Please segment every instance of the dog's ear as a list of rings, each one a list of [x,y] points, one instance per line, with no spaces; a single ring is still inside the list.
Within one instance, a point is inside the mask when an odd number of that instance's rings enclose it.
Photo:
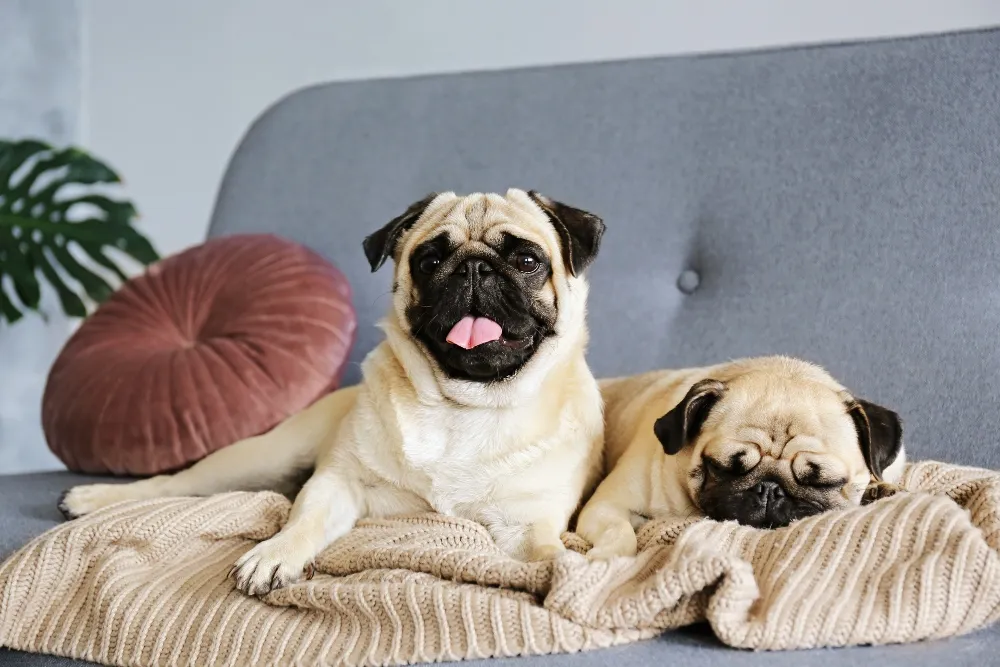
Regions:
[[[693,385],[681,402],[654,423],[654,432],[667,455],[677,454],[686,445],[693,441],[700,431],[711,410],[723,395],[726,388],[722,382],[707,378]]]
[[[376,271],[383,265],[387,258],[393,255],[399,239],[406,230],[413,226],[430,204],[439,194],[432,193],[412,204],[400,215],[392,219],[383,227],[365,238],[363,242],[364,251],[371,267],[372,272]]]
[[[862,399],[853,398],[847,405],[848,413],[851,417],[858,435],[859,443],[868,468],[875,480],[881,481],[883,471],[893,463],[899,454],[902,447],[902,426],[899,416],[893,411]]]
[[[583,272],[597,255],[605,228],[603,221],[595,215],[550,199],[534,191],[529,191],[528,195],[546,214],[557,231],[565,264],[571,275],[576,276]]]

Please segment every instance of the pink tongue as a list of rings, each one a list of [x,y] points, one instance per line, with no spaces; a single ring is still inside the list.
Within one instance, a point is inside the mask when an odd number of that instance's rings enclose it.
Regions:
[[[502,336],[502,329],[499,324],[487,318],[467,316],[454,325],[446,338],[447,342],[457,345],[465,349],[470,349],[485,343],[497,340]]]

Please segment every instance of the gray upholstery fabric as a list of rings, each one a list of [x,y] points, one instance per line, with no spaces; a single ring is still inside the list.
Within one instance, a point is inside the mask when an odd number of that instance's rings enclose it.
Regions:
[[[32,538],[54,526],[63,520],[57,508],[57,502],[62,492],[73,485],[109,481],[109,478],[94,477],[62,472],[0,476],[0,561]]]
[[[709,363],[750,354],[788,353],[819,361],[859,394],[897,409],[905,420],[910,455],[1000,468],[999,351],[995,342],[1000,310],[1000,31],[987,31],[917,39],[723,56],[679,58],[322,86],[293,94],[266,112],[248,132],[224,178],[210,234],[272,231],[309,244],[336,262],[352,282],[361,328],[352,361],[358,362],[381,338],[373,324],[389,305],[390,270],[370,276],[360,246],[362,238],[430,190],[469,191],[529,187],[600,214],[608,224],[604,247],[591,272],[591,364],[602,375]],[[669,633],[659,640],[586,655],[531,660],[546,665],[730,664],[734,665],[991,664],[1000,652],[1000,630],[925,645],[761,655],[724,649],[702,631]],[[0,480],[0,535],[8,549],[56,520],[50,508],[68,475]],[[355,365],[346,380],[360,378]]]

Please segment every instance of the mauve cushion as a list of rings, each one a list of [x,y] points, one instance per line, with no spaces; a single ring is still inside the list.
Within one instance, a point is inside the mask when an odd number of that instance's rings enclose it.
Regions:
[[[326,260],[305,247],[270,235],[240,235],[215,239],[164,260],[127,283],[87,318],[66,344],[50,371],[43,399],[43,427],[50,449],[74,472],[150,475],[182,468],[239,439],[262,433],[336,387],[353,342],[356,323],[348,280]]]

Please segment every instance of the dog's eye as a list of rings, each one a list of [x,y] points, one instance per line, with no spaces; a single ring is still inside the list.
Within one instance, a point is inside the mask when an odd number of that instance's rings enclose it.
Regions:
[[[808,486],[822,490],[836,490],[845,486],[849,480],[846,478],[822,479],[817,478],[807,481],[800,481],[796,479],[796,482],[804,486]]]
[[[840,489],[849,482],[848,477],[838,476],[836,469],[828,465],[824,467],[816,461],[803,457],[801,461],[797,460],[793,465],[793,477],[798,484],[822,490],[833,490]]]
[[[435,255],[428,255],[421,259],[418,265],[420,271],[425,274],[430,274],[434,272],[441,262],[440,258]]]
[[[707,456],[702,457],[705,468],[715,476],[738,477],[746,475],[752,468],[748,465],[745,459],[745,452],[739,452],[729,457],[726,462]]]
[[[703,457],[702,460],[706,470],[717,476],[726,474],[731,472],[718,461],[708,457]]]
[[[539,264],[538,260],[533,256],[526,254],[519,254],[515,256],[514,264],[518,270],[524,273],[532,273],[538,268]]]
[[[849,480],[845,479],[839,479],[824,481],[820,481],[814,482],[808,485],[815,488],[825,490],[834,490],[839,489],[845,486]]]

